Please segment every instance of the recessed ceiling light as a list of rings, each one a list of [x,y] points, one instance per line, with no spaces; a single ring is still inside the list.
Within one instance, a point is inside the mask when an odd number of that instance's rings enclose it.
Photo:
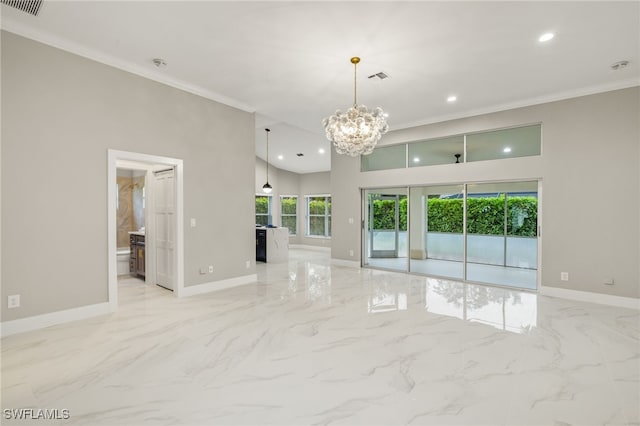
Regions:
[[[509,153],[513,150],[509,147],[505,147],[503,150],[504,153]]]
[[[455,102],[457,100],[457,96],[453,95],[452,95],[447,98],[447,102]]]
[[[550,33],[546,33],[540,36],[538,40],[540,42],[545,42],[549,41],[554,38],[554,34],[549,32]]]
[[[284,156],[282,155],[278,155],[278,157],[276,157],[280,160],[283,160],[284,158]]]
[[[416,163],[420,162],[420,158],[419,157],[415,157],[414,156],[413,161]]]
[[[325,153],[325,149],[323,148],[319,148],[318,151],[318,153],[323,154]]]

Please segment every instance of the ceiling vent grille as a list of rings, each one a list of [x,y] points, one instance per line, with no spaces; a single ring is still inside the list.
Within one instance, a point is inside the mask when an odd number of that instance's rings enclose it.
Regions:
[[[378,78],[381,80],[383,80],[389,78],[389,75],[384,72],[378,72],[378,73],[368,76],[368,79]]]
[[[1,0],[1,3],[11,7],[13,7],[24,12],[37,16],[41,6],[43,0]]]

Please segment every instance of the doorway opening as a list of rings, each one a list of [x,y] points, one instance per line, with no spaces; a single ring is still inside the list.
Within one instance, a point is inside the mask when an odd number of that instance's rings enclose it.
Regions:
[[[111,311],[118,310],[118,276],[123,274],[125,266],[119,256],[123,257],[125,250],[129,255],[128,273],[144,280],[148,284],[157,284],[172,291],[176,297],[181,297],[184,287],[184,245],[183,214],[183,161],[179,159],[115,150],[108,150],[108,272],[108,297]],[[138,191],[137,197],[131,204],[139,203],[133,214],[133,230],[126,231],[118,224],[119,220],[127,220],[117,214],[121,203],[128,200],[120,200],[120,184],[127,181],[118,178],[118,174],[123,175],[131,174],[132,191]],[[128,247],[123,247],[125,238],[128,242]]]

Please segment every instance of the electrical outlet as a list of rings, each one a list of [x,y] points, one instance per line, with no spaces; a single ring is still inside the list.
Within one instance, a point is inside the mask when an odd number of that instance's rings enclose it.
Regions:
[[[567,272],[561,272],[561,280],[564,281],[569,281],[569,273]]]
[[[250,269],[251,265],[251,263],[248,259],[245,264],[246,265],[246,269]]]
[[[201,267],[199,270],[199,272],[201,275],[205,275],[207,273],[207,269],[205,267]]]
[[[190,218],[190,226],[192,227],[196,227],[196,218]]]
[[[350,217],[349,219],[348,217],[348,223],[350,224],[354,224],[354,218]]]
[[[354,256],[354,250],[350,249],[352,250],[349,250],[349,256],[352,257]]]
[[[8,298],[8,308],[16,308],[20,307],[20,295],[9,295]]]
[[[208,267],[208,271],[209,273],[213,273],[214,269],[213,265],[209,265]]]

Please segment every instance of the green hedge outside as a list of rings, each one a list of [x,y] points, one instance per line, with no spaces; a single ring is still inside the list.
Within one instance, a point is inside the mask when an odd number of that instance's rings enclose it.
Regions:
[[[297,198],[294,198],[286,197],[281,199],[281,204],[282,214],[296,214],[297,212]]]
[[[255,199],[255,206],[256,214],[266,214],[268,213],[269,197],[265,196],[256,196]]]
[[[495,235],[504,235],[505,197],[503,193],[500,197],[482,198],[467,198],[467,227],[469,234]],[[428,220],[428,232],[456,233],[463,234],[463,199],[445,199],[433,198],[428,200],[427,214]],[[535,237],[537,233],[537,197],[507,197],[507,235],[512,236]],[[394,218],[395,200],[374,200],[374,230],[395,230]],[[400,199],[399,208],[399,231],[407,231],[407,197]]]
[[[496,235],[504,235],[505,199],[504,194],[498,197],[486,198],[467,198],[467,230],[469,234]],[[535,237],[537,233],[537,197],[507,197],[507,235],[512,236]],[[463,199],[428,199],[428,232],[463,233]]]
[[[373,204],[374,206],[374,229],[379,230],[395,230],[395,200],[374,200]],[[400,199],[399,208],[400,231],[407,231],[407,198],[405,196]]]

